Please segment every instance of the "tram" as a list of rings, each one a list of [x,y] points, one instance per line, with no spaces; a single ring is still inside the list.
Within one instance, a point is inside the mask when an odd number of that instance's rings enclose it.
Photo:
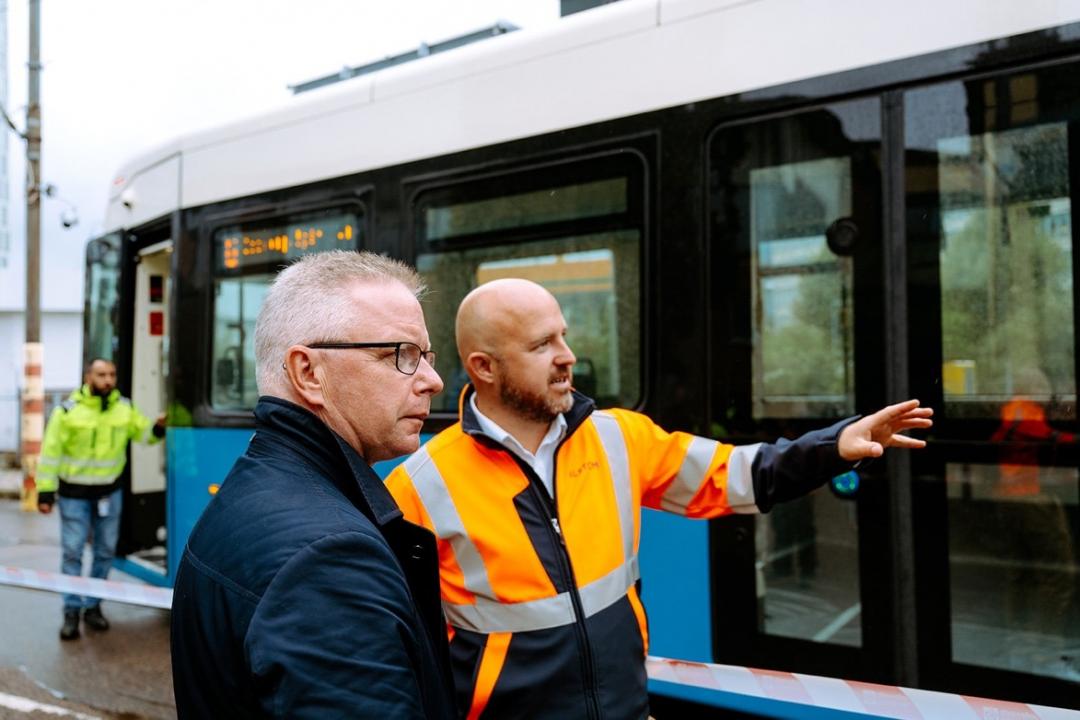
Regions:
[[[694,521],[645,511],[641,563],[653,654],[1080,708],[1080,483],[1076,391],[1080,207],[1070,200],[1080,166],[1080,1],[909,0],[904,3],[696,0],[625,0],[564,18],[550,29],[512,33],[302,94],[281,110],[177,139],[128,162],[113,181],[105,234],[88,244],[84,355],[115,358],[122,388],[147,415],[169,414],[166,447],[132,447],[122,538],[125,570],[170,585],[189,530],[251,435],[256,397],[252,327],[274,274],[296,257],[333,248],[369,249],[412,262],[432,287],[424,309],[445,384],[425,433],[452,424],[463,374],[454,354],[453,317],[458,301],[476,284],[500,276],[530,277],[552,289],[563,305],[578,363],[575,382],[604,406],[637,407],[663,425],[741,444],[791,436],[911,395],[936,408],[927,450],[893,453],[841,482],[765,515]]]

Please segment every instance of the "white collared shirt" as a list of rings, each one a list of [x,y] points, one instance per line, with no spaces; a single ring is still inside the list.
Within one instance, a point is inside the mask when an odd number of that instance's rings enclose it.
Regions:
[[[474,393],[470,398],[471,407],[484,433],[497,441],[527,463],[541,480],[549,495],[553,497],[554,469],[554,455],[567,430],[567,423],[563,414],[558,414],[549,427],[548,431],[538,447],[535,454],[529,452],[519,441],[480,411],[476,403],[476,397]]]

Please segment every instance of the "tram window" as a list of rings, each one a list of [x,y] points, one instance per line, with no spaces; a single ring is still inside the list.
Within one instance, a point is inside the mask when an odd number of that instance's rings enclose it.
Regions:
[[[742,442],[793,435],[822,425],[822,421],[854,414],[856,379],[856,316],[875,317],[873,293],[856,294],[870,276],[877,283],[878,238],[874,229],[880,226],[880,106],[876,98],[832,105],[786,117],[721,127],[709,139],[711,277],[714,308],[714,357],[713,435]],[[760,634],[857,647],[863,645],[859,529],[856,503],[819,491],[755,517],[755,562]],[[872,343],[873,327],[858,340]],[[862,286],[856,267],[862,262]]]
[[[362,217],[354,212],[342,213],[339,209],[309,212],[266,222],[248,223],[219,228],[213,233],[214,269],[214,302],[211,379],[211,404],[217,410],[247,410],[254,407],[258,399],[254,354],[254,327],[260,308],[274,278],[288,263],[304,255],[340,248],[353,249],[362,245]]]
[[[87,247],[86,306],[86,346],[83,351],[85,359],[99,357],[112,359],[116,357],[117,344],[116,323],[120,269],[120,235],[114,235],[93,240]]]
[[[425,239],[429,241],[493,231],[512,229],[555,222],[605,216],[625,212],[627,202],[626,177],[619,177],[552,189],[548,188],[507,196],[451,205],[426,208],[424,217]]]
[[[945,421],[939,431],[947,509],[951,652],[954,662],[1071,680],[1080,677],[1080,595],[1077,591],[1080,503],[1078,495],[1074,276],[1073,180],[1080,165],[1080,91],[1075,84],[1076,65],[1057,65],[1036,70],[937,85],[909,92],[905,98],[908,232],[916,299],[930,318],[911,331],[921,345],[941,351],[914,360],[916,372],[940,379]]]
[[[841,157],[782,164],[750,171],[753,332],[753,409],[755,418],[847,415],[854,411],[854,350],[852,316],[852,260],[834,253],[827,244],[826,233],[832,221],[852,215],[850,159]]]
[[[601,406],[633,406],[640,401],[641,350],[640,341],[641,208],[630,174],[554,186],[548,177],[522,174],[511,179],[440,190],[419,199],[417,221],[422,249],[415,262],[431,289],[424,306],[433,347],[441,348],[440,367],[447,389],[433,400],[433,409],[456,412],[459,393],[468,380],[455,351],[454,319],[458,303],[470,290],[493,279],[514,277],[530,279],[548,288],[559,300],[568,325],[568,342],[579,360],[575,368],[575,388],[595,398]],[[503,194],[493,194],[492,188],[503,188]]]
[[[939,269],[941,300],[942,378],[946,413],[951,417],[996,418],[1004,405],[1018,392],[1047,404],[1054,419],[1076,419],[1073,314],[1072,236],[1067,124],[1058,122],[1001,131],[936,138],[932,153],[937,165],[937,215],[940,226]]]

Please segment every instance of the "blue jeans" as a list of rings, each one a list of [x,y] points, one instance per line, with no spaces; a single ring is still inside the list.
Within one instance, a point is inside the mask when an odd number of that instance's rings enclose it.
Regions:
[[[81,576],[83,549],[93,529],[93,559],[90,576],[94,578],[105,579],[113,561],[119,533],[119,524],[122,501],[122,488],[103,498],[108,500],[108,513],[103,518],[99,513],[99,500],[58,497],[61,525],[62,562],[61,569],[63,574]],[[64,594],[63,602],[64,612],[100,605],[100,599]]]

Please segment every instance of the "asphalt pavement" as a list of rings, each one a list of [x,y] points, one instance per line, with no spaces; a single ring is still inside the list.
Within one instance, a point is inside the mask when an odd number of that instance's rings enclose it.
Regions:
[[[71,718],[86,717],[139,719],[175,718],[176,714],[171,681],[167,611],[108,602],[101,605],[112,626],[109,631],[97,634],[84,628],[81,639],[64,643],[57,637],[63,614],[60,595],[0,585],[0,718]],[[19,474],[0,471],[0,564],[57,572],[60,560],[58,516],[21,512],[18,500]],[[114,570],[109,580],[141,582]],[[89,550],[84,563],[89,566]]]

